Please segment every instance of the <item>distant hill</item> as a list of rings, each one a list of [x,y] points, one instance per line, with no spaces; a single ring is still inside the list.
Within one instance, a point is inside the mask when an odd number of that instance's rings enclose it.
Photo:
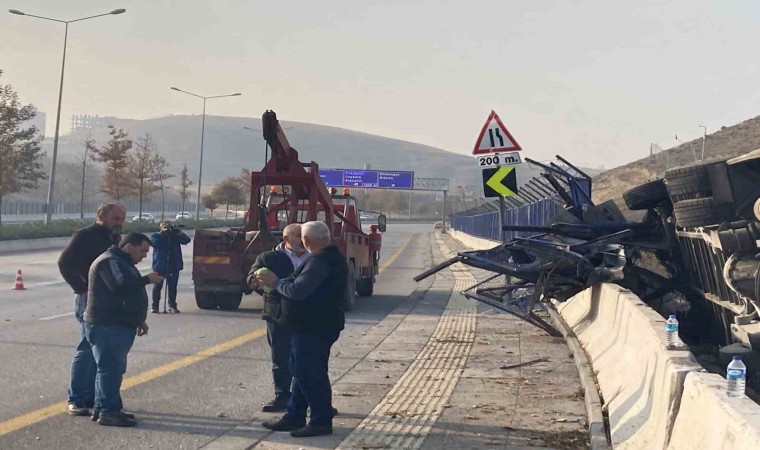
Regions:
[[[619,205],[623,205],[622,198],[623,193],[632,187],[661,176],[666,169],[695,164],[695,156],[701,160],[703,139],[699,138],[664,151],[658,155],[651,156],[607,171],[595,177],[593,191],[595,202],[614,199]],[[707,135],[705,142],[705,161],[728,159],[760,148],[760,115],[733,126],[727,127],[722,127],[720,131]]]
[[[302,161],[315,161],[323,168],[364,168],[367,164],[371,169],[388,170],[413,170],[417,178],[449,178],[451,191],[461,191],[460,185],[468,192],[468,196],[482,197],[481,172],[472,156],[454,153],[437,148],[411,142],[328,126],[280,120],[280,122],[292,146],[297,149]],[[245,126],[261,131],[260,118],[206,116],[204,155],[203,190],[207,191],[225,177],[239,174],[242,168],[259,171],[264,165],[264,141],[260,131],[245,130]],[[152,135],[159,151],[170,161],[172,171],[178,172],[183,163],[187,163],[192,177],[196,179],[200,145],[201,117],[196,115],[180,115],[142,120],[114,119],[113,125],[123,128],[133,140],[147,133]],[[56,194],[59,200],[77,198],[81,169],[81,158],[87,133],[81,131],[70,135],[62,136],[59,145],[59,164]],[[88,198],[102,200],[97,190],[100,173],[96,163],[90,161],[88,171]],[[540,172],[526,164],[518,166],[518,183],[522,184]],[[108,129],[104,126],[90,131],[99,145],[108,141]],[[46,192],[46,183],[35,192],[22,194],[21,197],[43,200]],[[48,137],[43,144],[49,155],[52,151],[52,139]],[[176,178],[169,181],[170,186],[178,184]],[[523,156],[531,156],[528,151]]]

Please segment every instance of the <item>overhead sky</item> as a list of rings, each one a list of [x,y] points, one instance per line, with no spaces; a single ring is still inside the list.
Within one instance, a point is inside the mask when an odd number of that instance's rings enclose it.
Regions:
[[[126,7],[127,13],[70,24],[62,113],[62,131],[69,132],[71,114],[148,118],[172,114],[200,114],[202,101],[168,89],[171,85],[207,96],[241,92],[244,96],[209,100],[207,114],[259,117],[266,108],[276,110],[280,119],[324,124],[426,144],[469,155],[482,125],[493,108],[528,155],[541,160],[560,153],[581,165],[609,168],[647,155],[651,141],[667,148],[677,144],[674,134],[684,141],[701,137],[703,124],[712,132],[760,114],[759,72],[760,6],[751,0],[636,0],[523,0],[383,0],[259,1],[247,0],[2,0],[0,19],[0,83],[12,83],[23,99],[47,113],[47,136],[54,132],[64,25],[6,13],[10,7],[31,14],[70,20]]]

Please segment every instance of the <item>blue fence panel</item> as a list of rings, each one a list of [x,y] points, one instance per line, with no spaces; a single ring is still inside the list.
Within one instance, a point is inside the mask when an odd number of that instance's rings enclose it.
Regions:
[[[544,225],[562,209],[561,205],[554,199],[544,199],[534,203],[511,209],[505,211],[505,225],[540,226]],[[451,216],[451,228],[475,236],[496,241],[500,241],[498,211],[467,216]],[[529,236],[535,233],[517,232],[505,232],[506,241],[519,237]]]

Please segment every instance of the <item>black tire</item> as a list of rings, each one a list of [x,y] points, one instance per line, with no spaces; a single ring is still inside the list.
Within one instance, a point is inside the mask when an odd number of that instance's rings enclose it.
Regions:
[[[359,280],[356,285],[356,291],[359,296],[366,297],[373,295],[374,288],[374,284],[371,276],[369,277],[363,278]]]
[[[668,170],[664,176],[668,193],[673,203],[685,200],[689,200],[699,198],[704,198],[712,196],[712,188],[709,176],[709,167],[716,164],[725,164],[722,161],[713,163],[696,165]]]
[[[645,210],[656,207],[668,200],[668,193],[663,179],[657,179],[633,188],[624,193],[623,197],[629,210]]]
[[[716,225],[727,221],[731,221],[735,218],[734,205],[730,203],[716,203],[712,197],[680,201],[674,204],[674,213],[677,225],[684,228]]]
[[[218,305],[215,293],[213,292],[196,291],[195,294],[196,302],[197,306],[201,309],[208,310],[217,310]]]
[[[217,293],[217,298],[219,309],[225,311],[233,311],[238,309],[240,305],[242,298],[242,293]]]
[[[355,307],[356,290],[355,265],[353,262],[349,262],[348,279],[344,301],[344,311],[350,311]]]

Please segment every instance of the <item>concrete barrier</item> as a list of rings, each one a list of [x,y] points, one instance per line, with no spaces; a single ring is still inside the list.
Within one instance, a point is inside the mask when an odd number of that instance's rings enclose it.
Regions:
[[[690,372],[701,369],[692,361],[687,351],[667,351],[664,329],[665,319],[651,309],[632,293],[616,285],[604,284],[587,289],[559,306],[560,313],[576,334],[592,362],[608,416],[613,447],[617,449],[666,449],[679,408],[685,377]]]
[[[725,397],[725,380],[717,374],[691,372],[687,375],[681,401],[681,405],[673,430],[668,448],[669,450],[760,449],[760,406],[748,398],[740,399]]]
[[[500,244],[500,242],[473,236],[453,229],[448,229],[447,231],[452,237],[460,242],[464,245],[472,249],[489,249],[494,247]]]

